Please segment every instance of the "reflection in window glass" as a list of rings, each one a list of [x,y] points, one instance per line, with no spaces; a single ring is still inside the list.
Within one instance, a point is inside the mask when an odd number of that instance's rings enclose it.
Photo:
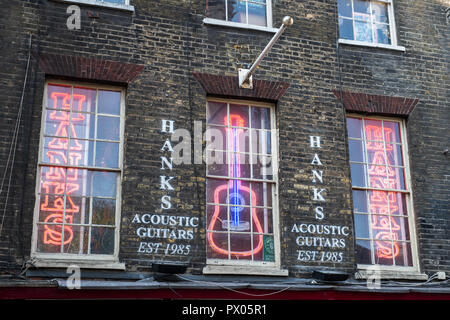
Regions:
[[[389,19],[389,11],[392,5],[393,4],[368,0],[338,0],[339,27],[340,39],[354,40],[362,42],[385,44],[392,44],[390,31],[391,25]]]
[[[206,0],[206,13],[207,17],[227,21],[251,25],[262,26],[267,26],[267,5],[265,0]]]

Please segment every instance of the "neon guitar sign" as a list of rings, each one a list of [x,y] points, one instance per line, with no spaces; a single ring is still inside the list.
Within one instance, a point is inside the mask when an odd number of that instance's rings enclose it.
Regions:
[[[43,243],[49,245],[53,245],[57,246],[69,244],[73,239],[74,233],[71,226],[65,224],[72,224],[74,220],[74,216],[80,212],[80,207],[75,204],[72,198],[73,194],[80,189],[80,185],[78,181],[79,170],[75,168],[67,168],[52,166],[48,166],[49,170],[45,173],[41,186],[45,195],[40,207],[41,212],[46,212],[50,213],[45,217],[44,223]],[[46,155],[49,159],[49,163],[54,164],[78,166],[83,156],[83,145],[79,143],[74,125],[75,122],[84,122],[85,116],[79,113],[70,113],[71,94],[60,92],[52,92],[51,97],[55,109],[60,105],[62,110],[54,110],[49,115],[49,119],[57,123],[57,127],[55,137],[48,143]],[[80,111],[82,106],[86,99],[86,95],[74,94],[72,104],[77,107],[72,108],[75,111]],[[71,140],[69,145],[69,133]]]
[[[216,237],[221,233],[208,232],[207,238],[210,247],[216,252],[226,256],[231,255],[241,257],[246,257],[254,255],[260,252],[263,247],[263,228],[257,214],[256,208],[257,202],[257,196],[255,192],[248,187],[244,185],[237,179],[241,177],[241,167],[238,152],[242,151],[239,143],[241,134],[243,133],[243,129],[226,127],[227,134],[230,138],[230,145],[233,152],[231,157],[230,166],[230,180],[219,186],[214,190],[214,212],[208,226],[208,230],[217,231],[217,230],[240,231],[251,231],[250,222],[242,220],[242,212],[244,209],[243,205],[249,205],[249,203],[245,203],[245,194],[251,202],[251,219],[258,235],[256,235],[256,241],[253,241],[253,247],[249,250],[232,250],[230,242],[230,247],[218,244]],[[224,121],[225,125],[243,127],[245,121],[240,115],[230,114],[229,123],[226,116]],[[228,219],[227,206],[218,206],[219,200],[224,192],[227,196],[227,203],[230,209],[230,216]]]

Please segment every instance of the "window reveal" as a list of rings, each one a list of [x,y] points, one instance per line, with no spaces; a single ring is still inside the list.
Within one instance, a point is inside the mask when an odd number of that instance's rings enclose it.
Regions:
[[[273,183],[273,177],[271,159],[270,109],[266,108],[209,101],[208,106],[208,129],[216,133],[215,138],[221,137],[222,141],[209,150],[207,145],[207,230],[207,240],[208,244],[207,257],[211,259],[241,260],[252,261],[274,261],[272,214],[272,196],[273,188],[272,183],[262,181],[267,180]],[[212,158],[226,161],[211,161]]]
[[[253,0],[249,1],[245,0],[241,1],[237,0],[207,0],[206,5],[206,13],[207,17],[215,19],[251,25],[263,26],[267,26],[267,5],[266,0]]]
[[[392,21],[390,21],[390,10],[392,10],[392,5],[390,2],[382,1],[356,0],[339,0],[338,4],[339,24],[340,38],[343,39],[353,40],[372,43],[389,44],[393,44],[391,35],[392,29]]]
[[[404,143],[401,139],[401,128],[399,122],[364,118],[360,119],[349,117],[347,121],[348,126],[354,207],[355,224],[357,248],[357,261],[361,264],[376,264],[402,266],[413,266],[409,226],[408,207],[407,203],[409,194],[405,179],[405,172],[406,168],[403,159],[403,151]]]
[[[117,199],[118,182],[120,174],[119,161],[121,92],[48,83],[45,103],[42,145],[42,156],[40,164],[40,178],[39,185],[36,252],[43,253],[102,254],[112,255],[115,251]]]

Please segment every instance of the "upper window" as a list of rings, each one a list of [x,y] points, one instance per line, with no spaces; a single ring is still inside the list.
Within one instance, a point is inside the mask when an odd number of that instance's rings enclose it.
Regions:
[[[369,0],[338,0],[339,30],[339,36],[341,40],[346,40],[369,44],[388,45],[397,46],[395,34],[395,26],[392,0],[379,0],[375,1]]]
[[[277,216],[277,205],[276,193],[277,185],[275,123],[273,106],[254,103],[246,103],[229,101],[209,100],[207,107],[207,144],[206,148],[207,182],[206,194],[207,198],[207,253],[208,263],[251,265],[275,265],[278,260],[278,235],[276,226]]]
[[[412,214],[411,193],[410,187],[404,123],[393,119],[355,116],[351,115],[347,117],[350,159],[353,194],[356,246],[356,260],[359,265],[377,265],[385,267],[417,267],[417,256],[415,252],[414,219]]]
[[[235,0],[206,0],[206,14],[207,18],[224,22],[228,25],[234,26],[251,27],[272,27],[271,16],[271,0],[241,0],[243,1]]]
[[[123,120],[123,92],[120,88],[78,85],[67,83],[49,82],[46,86],[42,122],[42,131],[38,172],[33,245],[33,252],[37,256],[61,259],[65,258],[94,257],[108,259],[117,257],[120,216],[120,190],[122,166]]]

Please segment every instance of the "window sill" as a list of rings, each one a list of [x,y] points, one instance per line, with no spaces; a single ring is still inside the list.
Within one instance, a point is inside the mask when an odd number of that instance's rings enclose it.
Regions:
[[[125,11],[133,12],[135,11],[134,6],[130,5],[113,3],[106,2],[102,2],[95,0],[53,0],[51,1],[59,2],[75,4],[82,4],[99,7],[104,7]]]
[[[208,265],[203,268],[203,274],[223,274],[246,275],[254,275],[277,276],[288,276],[288,270],[276,268],[276,267],[247,266],[235,266],[213,265]]]
[[[250,25],[246,24],[227,21],[217,19],[209,18],[204,18],[202,23],[209,25],[214,25],[226,27],[240,28],[241,29],[254,30],[268,32],[275,33],[279,30],[278,29],[270,27],[259,26],[255,25]]]
[[[48,259],[42,260],[44,259],[34,258],[36,259],[32,264],[37,267],[48,268],[67,268],[70,266],[76,266],[82,269],[100,269],[121,270],[125,270],[125,263],[121,263],[116,261],[96,261],[90,260],[92,261],[74,260],[66,260]]]
[[[340,44],[352,45],[364,47],[370,47],[386,49],[397,51],[405,52],[406,51],[405,47],[401,46],[393,45],[381,44],[375,43],[371,43],[360,41],[343,39],[339,39],[338,42]]]
[[[397,270],[399,271],[389,270],[380,270],[372,269],[374,270],[366,269],[359,269],[355,274],[355,279],[381,279],[379,280],[386,279],[390,279],[413,280],[428,280],[428,275],[415,271],[403,271]]]

